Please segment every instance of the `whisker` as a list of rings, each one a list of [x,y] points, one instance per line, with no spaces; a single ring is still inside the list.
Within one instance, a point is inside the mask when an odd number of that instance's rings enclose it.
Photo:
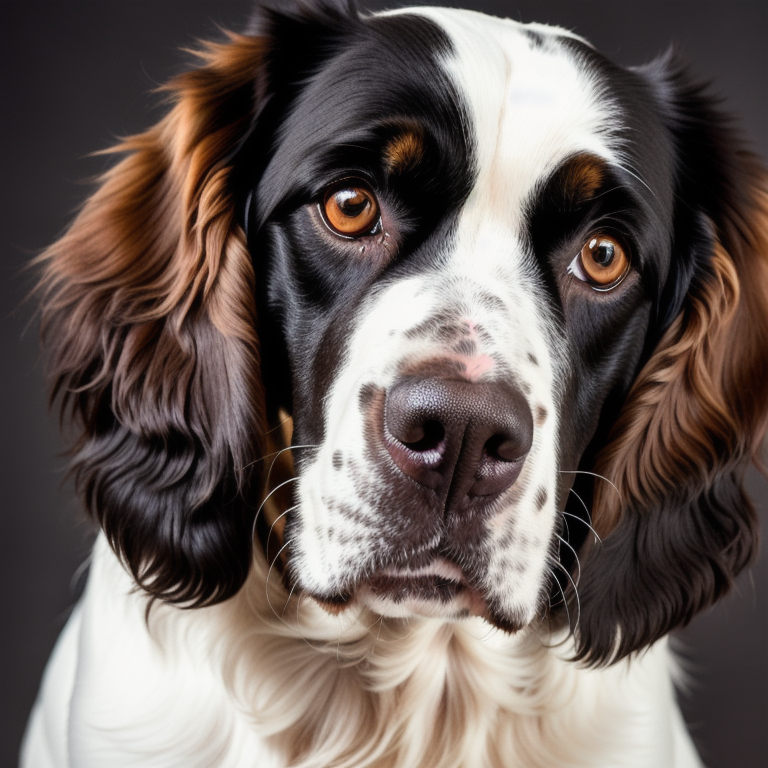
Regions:
[[[588,528],[593,534],[596,543],[603,544],[602,539],[593,527],[589,522],[571,513],[564,511],[560,511],[560,514],[565,516],[570,517],[580,522]]]
[[[280,617],[283,622],[287,627],[287,623],[284,618],[289,604],[291,600],[293,594],[296,588],[296,582],[294,581],[293,585],[292,585],[287,597],[281,617]]]
[[[606,482],[614,488],[619,497],[619,501],[623,501],[621,494],[618,488],[614,483],[604,476],[590,471],[582,470],[559,470],[560,473],[579,474],[584,474],[589,475],[602,480]]]
[[[283,452],[298,449],[311,449],[309,448],[319,449],[320,446],[315,444],[307,444],[305,445],[294,445],[285,447],[277,451],[265,454],[262,456],[242,466],[239,471],[242,471],[262,461],[265,461],[273,456],[275,461]]]
[[[273,522],[270,527],[267,538],[265,549],[269,550],[268,549],[272,533],[277,522],[279,521],[288,514],[298,508],[299,505],[293,505],[280,514]]]
[[[554,573],[553,569],[550,568],[550,572],[553,578],[556,582],[561,592],[561,598],[557,602],[553,603],[551,594],[548,596],[549,606],[550,609],[557,607],[564,602],[564,595],[561,587]]]
[[[380,638],[381,633],[384,621],[384,615],[379,615],[377,635],[374,642],[372,650],[374,649]]]
[[[255,537],[255,531],[256,523],[264,507],[273,494],[277,492],[281,488],[291,482],[297,482],[299,478],[293,477],[284,481],[269,492],[260,505],[254,517],[254,521],[252,529],[252,537]],[[295,510],[295,506],[291,508]]]
[[[373,623],[366,627],[366,633],[370,636],[372,636],[372,631],[374,627],[378,625],[378,629],[372,644],[368,648],[360,660],[365,661],[369,659],[374,655],[376,646],[379,642],[384,620],[384,615],[379,615],[377,619]]]
[[[579,559],[578,555],[576,551],[570,543],[557,534],[556,533],[557,538],[564,544],[573,552],[577,566],[578,572],[576,579],[576,586],[580,583],[581,577],[581,568]]]
[[[305,635],[302,630],[301,624],[300,613],[302,600],[308,596],[302,592],[299,595],[296,605],[296,629],[302,639],[308,647],[314,650],[317,650],[318,645],[311,642]]]
[[[275,617],[283,621],[282,617],[278,615],[270,600],[269,591],[269,585],[272,571],[277,560],[285,549],[289,546],[290,541],[286,540],[286,541],[277,553],[270,564],[265,582],[265,593],[267,602]]]
[[[577,604],[577,616],[575,624],[572,629],[574,632],[580,623],[580,617],[581,613],[580,602],[577,586],[570,574],[558,561],[555,561],[554,565],[562,570],[572,585]],[[570,625],[570,613],[569,616],[569,627]]]
[[[581,496],[571,488],[569,492],[573,494],[581,504],[588,519],[584,522],[591,524],[592,520],[591,513],[589,509]],[[570,516],[577,517],[572,515]]]
[[[345,629],[341,621],[339,621],[338,635],[336,645],[336,658],[337,664],[343,664],[344,662],[341,655],[341,650],[340,650]]]
[[[569,630],[572,631],[570,613],[567,600],[564,591],[560,582],[555,573],[553,568],[551,567],[549,568],[551,575],[558,587],[561,593],[562,598],[562,602],[564,604],[568,620]],[[561,603],[559,600],[558,602],[553,605],[550,601],[550,607],[558,607]]]
[[[266,434],[271,434],[280,430],[282,430],[285,425],[293,419],[290,417],[286,417],[288,418],[283,419],[277,424],[266,432]]]
[[[281,455],[287,451],[294,450],[300,448],[316,448],[320,446],[306,444],[308,445],[304,445],[288,446],[283,448],[274,454],[273,459],[266,476],[265,485],[268,486],[272,471],[277,461]]]
[[[583,499],[572,487],[568,491],[573,494],[581,504],[588,519],[584,520],[562,509],[561,514],[566,515],[580,521],[592,531],[596,542],[598,542],[602,545],[602,539],[592,525],[592,519],[590,511]]]
[[[373,152],[372,148],[361,145],[352,143],[340,143],[338,146],[340,147],[353,149],[366,152]]]
[[[601,537],[593,527],[590,523],[569,512],[563,511],[561,514],[578,520],[588,527],[590,531],[592,531],[594,537],[597,542],[602,545],[603,541]]]
[[[620,163],[618,167],[634,178],[644,186],[654,197],[658,197],[653,190],[636,171],[632,170],[628,165],[622,164]]]

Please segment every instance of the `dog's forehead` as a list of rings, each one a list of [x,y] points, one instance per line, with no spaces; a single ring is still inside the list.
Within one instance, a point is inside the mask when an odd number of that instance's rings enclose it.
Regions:
[[[529,25],[465,10],[437,8],[421,8],[411,12],[428,18],[439,26],[450,40],[450,50],[441,63],[467,104],[474,148],[477,178],[473,194],[485,197],[480,203],[488,214],[497,209],[500,217],[507,221],[516,216],[522,224],[526,202],[534,190],[567,158],[577,154],[587,154],[616,165],[620,164],[620,143],[623,120],[619,103],[611,97],[607,82],[587,54],[591,49],[587,43],[564,29],[536,24]]]

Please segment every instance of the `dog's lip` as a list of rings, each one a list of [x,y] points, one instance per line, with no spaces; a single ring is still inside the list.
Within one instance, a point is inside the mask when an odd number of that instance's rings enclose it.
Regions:
[[[424,565],[414,566],[382,566],[360,581],[354,589],[333,595],[313,595],[316,602],[326,611],[335,615],[343,612],[355,604],[366,607],[383,616],[397,618],[406,618],[418,616],[452,620],[472,616],[488,617],[488,605],[482,592],[472,585],[460,567],[444,557],[437,556]]]
[[[358,590],[357,598],[382,615],[406,617],[414,615],[453,618],[471,615],[487,615],[487,605],[481,593],[471,585],[461,568],[445,558],[438,557],[427,564],[416,568],[410,567],[385,566],[373,573]]]
[[[469,586],[463,571],[459,566],[442,557],[437,557],[427,564],[416,568],[412,568],[408,566],[401,567],[391,566],[384,567],[375,573],[368,583],[373,582],[379,579],[401,579],[405,581],[432,580],[443,580],[447,583],[453,583],[464,586]]]

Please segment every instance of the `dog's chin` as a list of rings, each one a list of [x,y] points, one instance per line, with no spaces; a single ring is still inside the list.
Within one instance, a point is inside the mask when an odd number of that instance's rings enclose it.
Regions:
[[[433,618],[452,621],[474,616],[478,616],[511,632],[520,628],[493,616],[486,600],[480,591],[469,583],[461,569],[443,558],[437,558],[426,566],[413,569],[405,567],[386,567],[375,572],[357,587],[353,594],[340,599],[315,598],[319,604],[329,612],[336,614],[353,605],[362,606],[386,618]]]
[[[450,620],[459,620],[473,615],[486,617],[487,611],[484,601],[480,595],[473,590],[459,585],[438,583],[434,584],[426,580],[403,579],[401,584],[394,580],[385,589],[377,585],[366,585],[357,594],[358,601],[367,608],[382,616],[390,618],[410,618],[417,617]]]
[[[417,616],[452,620],[474,615],[484,616],[487,612],[486,604],[479,591],[470,585],[461,569],[443,558],[437,558],[425,566],[417,568],[389,567],[381,569],[368,578],[357,592],[357,598],[361,604],[382,616],[408,618]]]

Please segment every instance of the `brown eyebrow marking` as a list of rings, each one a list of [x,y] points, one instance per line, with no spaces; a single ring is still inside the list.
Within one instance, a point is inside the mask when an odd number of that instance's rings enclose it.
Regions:
[[[384,151],[384,157],[387,169],[391,172],[400,173],[413,167],[420,161],[424,154],[425,150],[423,131],[418,128],[409,128],[390,140]]]
[[[568,199],[573,203],[577,203],[593,197],[603,183],[606,175],[606,162],[592,154],[579,154],[567,161],[562,169],[561,174],[563,189]]]

